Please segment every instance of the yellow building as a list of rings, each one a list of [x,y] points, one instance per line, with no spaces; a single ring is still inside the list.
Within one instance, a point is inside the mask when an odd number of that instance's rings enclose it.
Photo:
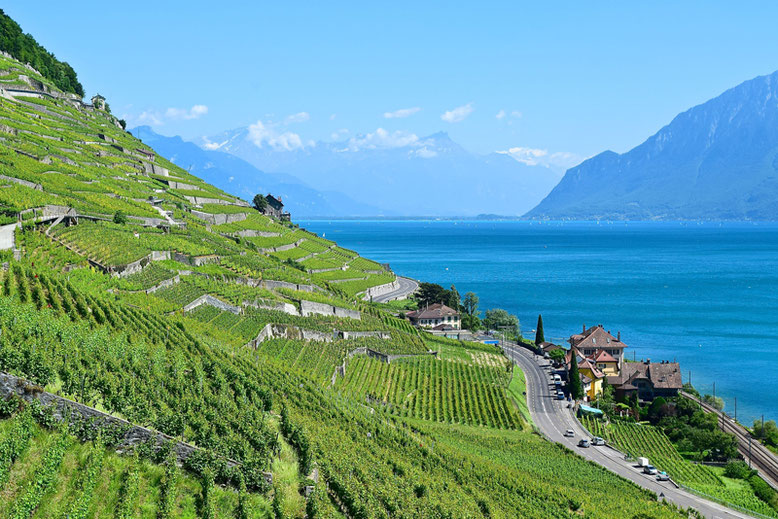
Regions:
[[[577,362],[582,385],[587,400],[590,401],[594,399],[602,392],[603,382],[606,376],[591,360],[582,355],[578,349],[574,347],[568,352],[567,359],[567,364],[569,368],[571,361]]]

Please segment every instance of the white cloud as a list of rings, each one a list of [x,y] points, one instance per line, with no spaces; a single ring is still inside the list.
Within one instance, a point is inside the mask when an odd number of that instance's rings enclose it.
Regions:
[[[309,113],[305,112],[298,112],[300,113],[293,114],[286,117],[285,122],[287,124],[306,122],[311,119]]]
[[[430,149],[425,146],[415,151],[415,155],[416,155],[422,158],[432,158],[438,155],[438,153],[434,150]]]
[[[545,149],[541,149],[525,147],[513,147],[506,150],[496,152],[510,156],[519,162],[529,165],[540,165],[549,167],[566,169],[580,163],[583,157],[570,152],[558,152],[550,153]]]
[[[207,114],[208,112],[208,106],[199,104],[193,106],[189,109],[174,108],[172,107],[167,109],[165,113],[165,118],[173,120],[188,120],[197,119]]]
[[[344,128],[341,128],[331,133],[330,138],[331,136],[331,140],[335,141],[342,138],[348,134],[350,133],[348,129]]]
[[[420,107],[413,107],[411,108],[407,108],[401,109],[391,112],[386,112],[383,114],[384,118],[390,119],[393,118],[405,118],[415,114],[422,110]]]
[[[389,132],[383,128],[379,128],[374,132],[356,136],[349,139],[346,150],[351,151],[358,151],[362,149],[393,148],[416,145],[418,144],[419,139],[417,135],[404,131]]]
[[[280,150],[291,151],[305,147],[299,135],[295,133],[287,131],[279,131],[276,125],[270,122],[266,123],[260,120],[255,123],[250,125],[248,129],[248,140],[260,148],[267,145],[276,150]]]
[[[207,150],[215,150],[220,148],[227,144],[230,141],[226,140],[220,143],[210,141],[207,137],[203,136],[202,138],[203,142],[203,147]]]
[[[136,118],[137,124],[148,124],[154,126],[159,126],[163,124],[163,123],[158,113],[153,111],[144,111]]]
[[[505,118],[509,116],[512,118],[520,118],[522,117],[522,113],[520,111],[514,110],[509,113],[502,109],[495,115],[496,119],[500,120]]]
[[[449,123],[455,123],[460,122],[469,116],[474,110],[472,103],[468,103],[468,104],[455,108],[452,110],[444,112],[441,116],[442,120]]]
[[[334,112],[333,114],[331,114],[329,118],[331,121],[336,119],[336,115],[337,116]]]

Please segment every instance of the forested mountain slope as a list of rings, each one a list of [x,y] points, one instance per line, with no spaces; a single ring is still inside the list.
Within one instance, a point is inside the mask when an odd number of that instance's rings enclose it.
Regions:
[[[64,95],[53,85],[48,93],[6,80],[0,100],[0,202],[5,233],[13,232],[13,248],[0,252],[0,372],[23,379],[16,386],[0,385],[0,515],[7,517],[501,517],[680,517],[677,511],[656,502],[654,496],[532,433],[508,393],[513,368],[492,347],[431,338],[362,298],[367,290],[395,280],[382,266],[285,222],[269,218],[162,158],[124,130],[110,114]],[[57,395],[89,407],[89,420],[75,410],[60,421],[52,409],[36,403]],[[32,73],[13,59],[0,60],[5,79]],[[129,432],[141,430],[167,434],[165,441],[130,441]],[[408,354],[387,364],[385,354]],[[106,425],[111,417],[126,420],[121,426]]]

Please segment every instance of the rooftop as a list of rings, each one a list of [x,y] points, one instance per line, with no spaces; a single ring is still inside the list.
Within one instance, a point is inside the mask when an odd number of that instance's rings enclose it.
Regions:
[[[409,312],[405,315],[412,319],[437,319],[448,316],[458,316],[459,314],[457,311],[441,303],[435,303],[423,309]]]

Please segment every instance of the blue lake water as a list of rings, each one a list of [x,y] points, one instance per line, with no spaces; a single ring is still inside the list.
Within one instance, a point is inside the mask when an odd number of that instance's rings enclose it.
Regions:
[[[691,370],[692,383],[702,392],[713,393],[725,399],[726,411],[733,414],[737,397],[738,420],[747,424],[764,413],[766,420],[778,418],[778,224],[690,223],[560,223],[469,221],[299,221],[302,226],[376,261],[389,263],[396,273],[447,287],[454,283],[461,294],[471,290],[479,295],[481,310],[499,307],[518,315],[525,335],[533,338],[538,314],[543,314],[546,339],[560,342],[586,325],[602,324],[615,335],[620,330],[630,356],[655,360],[676,360],[681,363],[685,383]]]

